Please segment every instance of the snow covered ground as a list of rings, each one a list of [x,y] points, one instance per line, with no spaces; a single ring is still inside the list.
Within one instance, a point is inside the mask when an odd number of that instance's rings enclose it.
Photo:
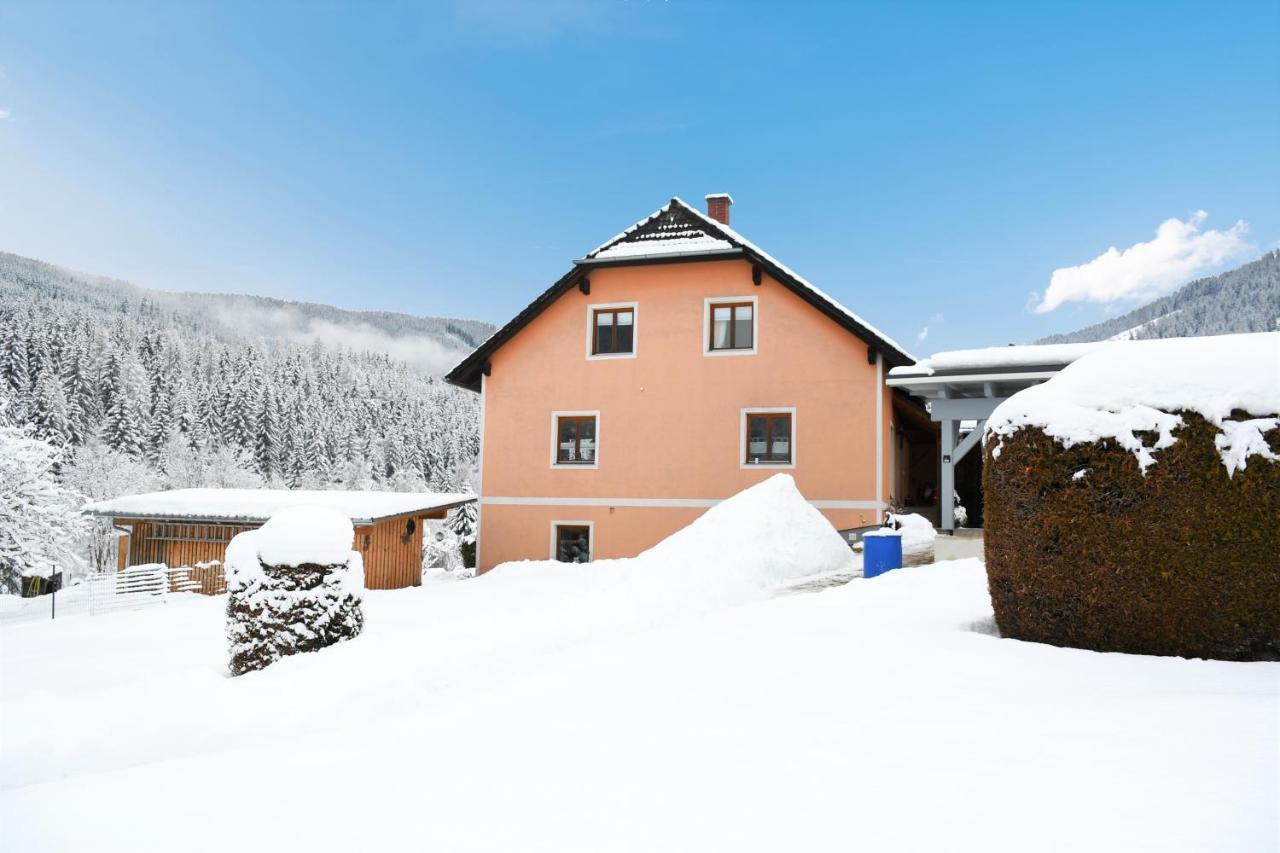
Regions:
[[[666,595],[663,584],[617,583],[600,566],[539,567],[366,595],[366,631],[357,639],[232,680],[225,675],[222,598],[185,597],[135,613],[15,625],[0,629],[0,822],[5,850],[639,850],[1275,850],[1279,844],[1280,666],[1107,655],[1003,640],[993,635],[982,565],[969,560],[907,569],[810,594]]]

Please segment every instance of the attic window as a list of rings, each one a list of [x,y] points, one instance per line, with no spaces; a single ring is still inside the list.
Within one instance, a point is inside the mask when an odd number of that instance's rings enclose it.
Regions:
[[[635,355],[636,336],[637,304],[633,302],[590,306],[588,316],[588,357],[629,357]]]
[[[754,297],[733,299],[708,299],[704,311],[704,323],[706,344],[703,351],[709,355],[753,354],[756,350],[758,323],[757,301]]]

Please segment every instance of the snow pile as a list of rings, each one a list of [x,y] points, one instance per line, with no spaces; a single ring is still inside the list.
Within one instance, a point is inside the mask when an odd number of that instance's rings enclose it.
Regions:
[[[821,513],[806,501],[789,475],[778,474],[716,505],[687,526],[636,557],[597,561],[571,570],[612,578],[598,583],[625,586],[631,596],[663,592],[669,597],[678,593],[702,601],[726,602],[809,575],[853,570],[857,563],[846,543]],[[549,561],[518,561],[497,566],[486,578],[512,571],[562,571],[568,564]]]
[[[313,651],[356,636],[362,629],[363,568],[360,553],[351,550],[353,527],[346,515],[321,507],[290,507],[276,514],[261,528],[236,535],[228,545],[225,562],[227,575],[227,632],[233,675],[264,668],[283,656]]]
[[[1192,338],[1166,339],[1113,343],[1082,356],[1044,384],[1021,391],[996,408],[986,425],[987,434],[1004,438],[1024,427],[1037,427],[1065,447],[1110,439],[1134,454],[1144,473],[1155,461],[1155,453],[1177,441],[1173,431],[1184,423],[1177,411],[1195,412],[1223,430],[1216,442],[1225,467],[1231,474],[1244,467],[1248,458],[1256,454],[1275,459],[1261,434],[1276,427],[1280,406],[1280,332]],[[1236,410],[1265,417],[1238,422],[1228,420]],[[999,444],[992,451],[998,458]]]
[[[902,535],[902,548],[904,559],[924,557],[932,558],[935,540],[937,533],[931,522],[923,516],[915,513],[905,514],[890,513],[887,517],[890,526]]]

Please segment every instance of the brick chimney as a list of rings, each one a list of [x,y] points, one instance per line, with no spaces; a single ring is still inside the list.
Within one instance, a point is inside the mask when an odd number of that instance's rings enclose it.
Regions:
[[[733,202],[731,196],[726,193],[715,193],[706,195],[707,215],[711,218],[727,226],[730,224],[730,208]]]

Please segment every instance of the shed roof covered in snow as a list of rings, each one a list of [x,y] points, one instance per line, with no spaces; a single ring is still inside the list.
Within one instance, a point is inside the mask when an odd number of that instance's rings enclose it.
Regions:
[[[448,382],[478,392],[482,375],[487,375],[489,356],[522,329],[564,293],[576,287],[586,288],[590,270],[597,267],[703,260],[742,259],[754,266],[753,276],[767,274],[822,313],[869,344],[890,366],[911,364],[915,359],[900,344],[726,225],[710,217],[675,196],[667,204],[574,262],[575,266],[447,374]]]
[[[278,511],[287,507],[305,505],[329,508],[346,516],[355,524],[370,524],[380,519],[441,511],[475,501],[475,495],[448,493],[403,493],[395,492],[265,489],[198,488],[165,491],[125,496],[86,505],[83,511],[95,515],[116,518],[137,518],[202,520],[224,522],[264,522]]]

